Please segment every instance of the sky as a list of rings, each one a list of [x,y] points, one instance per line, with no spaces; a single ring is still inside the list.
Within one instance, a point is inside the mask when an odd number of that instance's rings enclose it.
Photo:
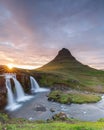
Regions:
[[[0,64],[11,65],[18,67],[26,68],[31,69],[39,67],[47,63],[55,57],[60,49],[65,48],[69,49],[74,57],[79,61],[84,64],[88,65],[97,69],[104,69],[104,0],[0,0]]]

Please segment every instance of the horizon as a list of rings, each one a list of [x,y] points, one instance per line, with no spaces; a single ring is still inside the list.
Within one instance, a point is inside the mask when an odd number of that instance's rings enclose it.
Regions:
[[[25,69],[30,70],[32,70],[37,69],[41,67],[42,67],[47,64],[47,63],[45,64],[44,64],[41,66],[33,67],[35,66],[30,67],[32,66],[20,66],[16,65],[18,66],[15,65],[15,67],[13,64],[9,64],[5,65],[7,66],[10,71],[11,69],[11,73],[12,72],[14,68],[24,69],[27,70]],[[70,53],[72,57],[73,56],[70,51],[71,50],[69,50],[66,48],[61,48],[63,49],[59,50],[56,56],[50,61],[48,63],[50,62],[56,58],[59,54],[60,51],[62,52],[62,50],[64,50],[69,51],[69,55]],[[97,70],[102,70],[103,72],[103,69],[99,69],[91,67],[92,66],[87,65],[89,67]],[[74,57],[76,61],[82,64],[82,63],[79,61]],[[87,64],[83,64],[84,65],[85,65]],[[5,66],[4,64],[3,66]],[[70,57],[69,56],[69,58],[70,58]]]
[[[96,69],[104,69],[104,42],[103,44],[104,38],[104,0],[68,0],[70,1],[64,0],[53,0],[55,1],[47,0],[19,0],[0,0],[0,31],[1,29],[0,36],[0,57],[1,65],[6,65],[10,67],[10,68],[14,67],[26,69],[33,69],[38,68],[44,65],[49,62],[57,55],[58,51],[62,48],[67,48],[76,59],[80,62],[84,64]]]

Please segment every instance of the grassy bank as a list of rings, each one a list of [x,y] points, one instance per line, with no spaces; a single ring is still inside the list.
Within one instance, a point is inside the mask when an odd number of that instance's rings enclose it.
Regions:
[[[33,130],[103,130],[104,128],[104,122],[83,122],[72,124],[67,123],[63,122],[55,122],[51,123],[25,123],[27,124],[22,123],[16,124],[18,123],[12,124],[0,124],[0,129],[3,130],[30,130],[28,129]]]
[[[48,96],[48,98],[51,102],[52,101],[58,102],[64,104],[76,103],[80,104],[85,103],[94,103],[99,101],[100,99],[101,101],[101,97],[98,95],[85,93],[77,92],[68,92],[66,93],[62,91],[60,91],[56,90],[58,91],[52,91]]]
[[[95,122],[83,122],[78,120],[66,118],[65,116],[64,120],[60,118],[61,119],[56,118],[55,120],[45,121],[30,121],[23,119],[10,119],[7,115],[3,114],[0,113],[0,130],[104,130],[104,119],[100,119],[99,121]]]

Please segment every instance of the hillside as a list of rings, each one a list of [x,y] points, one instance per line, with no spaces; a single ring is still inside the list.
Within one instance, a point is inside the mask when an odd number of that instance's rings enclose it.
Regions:
[[[99,92],[104,92],[104,71],[98,70],[97,70],[86,65],[84,65],[75,59],[72,55],[68,49],[63,48],[63,49],[59,51],[57,56],[51,61],[49,63],[38,69],[37,68],[37,72],[42,73],[46,73],[50,74],[55,75],[56,80],[51,77],[50,79],[53,80],[53,84],[56,83],[63,83],[67,85],[76,89],[92,91]],[[49,79],[48,80],[50,83]]]

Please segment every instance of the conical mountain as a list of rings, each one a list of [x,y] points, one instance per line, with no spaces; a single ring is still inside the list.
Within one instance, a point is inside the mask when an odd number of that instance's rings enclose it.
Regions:
[[[42,67],[37,70],[43,70],[47,71],[51,70],[49,71],[53,70],[51,71],[55,70],[59,70],[63,68],[64,69],[72,69],[70,70],[75,69],[81,68],[80,69],[84,67],[85,69],[85,67],[90,69],[91,68],[82,64],[78,61],[74,58],[76,57],[73,57],[71,53],[68,49],[64,48],[60,50],[55,58],[51,61]]]

